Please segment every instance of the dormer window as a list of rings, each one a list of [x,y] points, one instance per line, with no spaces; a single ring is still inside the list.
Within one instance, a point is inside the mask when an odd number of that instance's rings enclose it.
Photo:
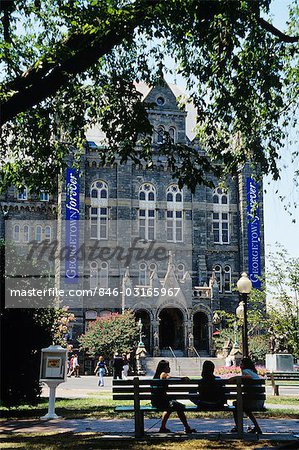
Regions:
[[[23,188],[18,190],[18,192],[17,196],[18,200],[27,200],[28,198],[28,192],[27,187],[23,187]]]
[[[48,202],[49,200],[49,193],[44,191],[40,191],[40,201],[43,201]]]

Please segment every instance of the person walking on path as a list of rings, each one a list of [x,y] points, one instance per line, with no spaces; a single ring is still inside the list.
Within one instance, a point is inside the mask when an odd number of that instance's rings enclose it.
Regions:
[[[123,359],[119,354],[118,352],[115,352],[112,365],[113,369],[113,379],[118,379],[116,378],[122,379],[123,360]]]
[[[75,373],[75,377],[80,377],[79,372],[80,368],[78,360],[78,355],[75,354],[73,360],[73,372]]]
[[[129,364],[126,354],[123,354],[122,358],[123,362],[122,374],[122,378],[125,380],[127,380],[128,376]]]
[[[258,424],[258,423],[252,411],[255,410],[262,410],[264,407],[264,400],[257,400],[243,399],[243,409],[245,413],[255,426],[253,427],[248,427],[247,432],[252,433],[262,434],[262,431]],[[257,371],[251,359],[247,357],[242,359],[240,366],[242,373],[242,379],[252,379],[257,380],[261,378],[257,375]],[[238,424],[236,411],[234,409],[233,413],[236,426],[230,431],[237,432],[237,426]],[[231,380],[237,379],[236,377],[232,377]]]
[[[94,372],[98,374],[99,378],[98,386],[103,387],[104,385],[104,375],[109,372],[108,371],[106,364],[104,360],[103,356],[99,356],[97,364],[95,369]]]
[[[197,431],[189,426],[184,410],[186,408],[183,404],[174,400],[169,400],[167,395],[167,391],[168,385],[167,380],[171,378],[169,374],[170,370],[169,362],[165,360],[161,360],[158,364],[154,377],[154,380],[164,380],[164,383],[158,382],[152,382],[152,390],[151,401],[152,405],[162,411],[162,419],[161,426],[159,431],[162,433],[170,433],[171,431],[166,428],[167,421],[173,411],[177,412],[179,418],[183,424],[185,429],[185,433],[192,433]]]
[[[69,367],[67,376],[70,377],[73,375],[74,371],[74,367],[73,363],[75,355],[72,355],[70,360],[69,363]]]

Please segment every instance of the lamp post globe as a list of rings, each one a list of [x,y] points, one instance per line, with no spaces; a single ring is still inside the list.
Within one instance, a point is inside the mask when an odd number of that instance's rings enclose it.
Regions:
[[[250,279],[248,277],[246,272],[242,272],[241,276],[237,283],[237,288],[240,294],[248,294],[251,292],[252,288],[252,283]]]
[[[237,283],[237,288],[239,292],[240,296],[240,301],[236,311],[236,316],[243,319],[242,335],[243,357],[249,357],[248,342],[248,334],[247,311],[247,302],[248,294],[250,294],[252,287],[252,283],[245,272],[243,272],[240,278]]]

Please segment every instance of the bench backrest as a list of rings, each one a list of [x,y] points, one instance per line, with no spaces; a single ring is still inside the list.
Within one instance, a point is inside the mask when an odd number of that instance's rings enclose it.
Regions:
[[[299,380],[299,373],[293,372],[268,372],[267,375],[267,379],[281,380],[292,381],[292,380],[297,381]]]
[[[160,384],[165,386],[165,380],[141,379],[136,377],[132,380],[113,380],[113,400],[121,401],[152,400],[153,383],[156,387]],[[240,394],[251,400],[265,400],[265,380],[245,380],[238,377],[237,381],[217,380],[217,382],[223,386],[224,393],[226,400],[236,400]],[[198,390],[198,385],[201,379],[186,380],[170,379],[166,381],[168,385],[167,394],[170,399],[183,400],[191,399]]]

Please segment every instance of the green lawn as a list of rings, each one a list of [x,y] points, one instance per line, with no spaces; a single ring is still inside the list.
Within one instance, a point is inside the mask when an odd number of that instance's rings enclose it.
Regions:
[[[66,419],[87,418],[101,419],[122,417],[123,418],[132,418],[133,414],[115,413],[114,408],[118,403],[104,396],[96,398],[76,399],[56,399],[56,413]],[[1,407],[0,411],[2,419],[33,418],[38,418],[47,412],[48,403],[48,399],[42,398],[36,406],[31,406],[25,405],[9,409]],[[285,409],[283,408],[285,404],[299,405],[299,399],[292,397],[281,397],[267,396],[267,403],[281,404],[281,409],[278,410],[270,409],[265,412],[258,413],[258,417],[289,418],[299,418],[299,410]],[[206,417],[211,418],[231,417],[231,413],[219,412],[194,412],[187,415],[194,418]],[[147,417],[156,417],[158,413],[151,413]],[[131,403],[129,402],[122,402],[123,405]]]
[[[203,439],[203,440],[188,438],[184,441],[167,439],[162,440],[135,442],[131,440],[116,440],[103,439],[99,433],[77,433],[74,437],[74,433],[65,433],[61,434],[54,434],[41,436],[36,434],[1,435],[0,440],[0,448],[5,449],[32,450],[54,450],[61,449],[66,450],[117,449],[122,450],[126,449],[135,450],[148,450],[146,449],[157,450],[190,450],[226,450],[230,449],[234,450],[251,449],[257,448],[257,442],[248,442],[233,440],[222,440],[220,441]],[[259,447],[271,447],[278,443],[260,440],[258,443]]]

